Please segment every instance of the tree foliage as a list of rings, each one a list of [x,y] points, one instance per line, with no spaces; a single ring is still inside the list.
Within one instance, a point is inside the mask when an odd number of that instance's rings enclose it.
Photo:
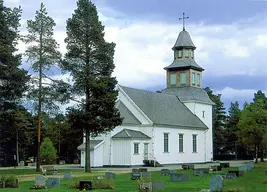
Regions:
[[[86,131],[86,166],[85,171],[90,172],[90,135],[109,132],[122,122],[119,112],[115,107],[115,103],[118,93],[115,89],[117,82],[115,77],[110,77],[115,67],[113,59],[114,59],[114,54],[115,44],[106,42],[104,38],[104,27],[99,20],[96,6],[91,1],[83,0],[77,0],[77,7],[72,15],[72,17],[67,20],[67,37],[65,41],[67,45],[67,52],[63,63],[62,68],[70,73],[73,79],[74,83],[70,91],[75,94],[83,97],[77,110],[70,110],[69,113],[72,113],[72,118],[79,119],[79,127],[76,128]]]
[[[57,154],[55,147],[54,147],[52,142],[49,138],[45,138],[42,143],[40,149],[40,156],[42,163],[47,164],[52,164],[56,163],[57,156],[56,152]]]

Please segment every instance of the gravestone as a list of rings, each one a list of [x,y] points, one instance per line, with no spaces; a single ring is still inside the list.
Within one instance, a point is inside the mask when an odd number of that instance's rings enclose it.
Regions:
[[[247,164],[247,171],[250,172],[252,168],[250,164]]]
[[[60,178],[48,178],[48,185],[47,183],[48,187],[58,187],[59,189],[60,185]]]
[[[210,188],[211,192],[221,192],[223,188],[223,178],[220,176],[216,176],[212,177],[212,178],[210,182]]]
[[[193,170],[195,167],[193,164],[189,164],[189,169]]]
[[[190,169],[189,165],[183,164],[182,167],[183,170],[189,170]]]
[[[247,166],[242,166],[238,167],[238,170],[241,171],[247,172]]]
[[[237,175],[236,177],[236,173],[227,173],[226,176],[227,179],[236,179]]]
[[[155,190],[160,190],[164,191],[164,183],[160,181],[153,181],[152,184],[152,188],[153,192]]]
[[[106,172],[105,175],[105,177],[112,179],[115,179],[115,174],[111,172]]]
[[[196,176],[200,176],[204,175],[204,171],[201,169],[194,169],[193,173],[195,177]]]
[[[141,175],[142,179],[151,179],[151,172],[141,172]]]
[[[141,173],[139,172],[132,172],[131,175],[131,180],[139,180],[141,177]]]
[[[140,183],[139,186],[139,190],[143,192],[143,191],[146,192],[152,192],[152,183],[150,182],[146,183]]]
[[[25,166],[25,162],[24,161],[20,161],[19,166]]]
[[[176,170],[169,170],[169,174],[176,174]]]
[[[39,175],[35,177],[35,185],[46,186],[46,177],[42,176],[43,175]]]
[[[174,174],[171,174],[170,176],[171,182],[177,182],[190,181],[189,174],[187,173],[178,173]]]
[[[211,190],[209,189],[203,189],[199,192],[211,192]]]
[[[86,190],[87,191],[88,190],[92,190],[93,189],[92,186],[92,181],[80,181],[79,191],[80,190]]]
[[[65,172],[64,175],[64,180],[71,180],[72,178],[72,172]]]
[[[170,174],[170,170],[168,169],[161,169],[161,175],[164,175],[165,176]]]
[[[229,170],[228,173],[235,173],[237,177],[243,176],[244,175],[244,171],[233,170]]]
[[[229,168],[230,167],[230,163],[220,163],[220,166],[224,168]]]

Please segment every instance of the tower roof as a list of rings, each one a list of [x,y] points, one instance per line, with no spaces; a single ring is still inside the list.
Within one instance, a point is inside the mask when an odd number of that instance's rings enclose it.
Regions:
[[[196,70],[200,71],[204,71],[204,69],[197,64],[194,59],[190,58],[183,58],[179,59],[175,59],[172,63],[172,64],[164,68],[165,70],[170,69],[185,68],[189,67]]]
[[[195,49],[196,48],[191,39],[190,35],[186,30],[182,30],[179,34],[175,44],[172,49],[174,50],[175,49],[182,47],[191,47]]]

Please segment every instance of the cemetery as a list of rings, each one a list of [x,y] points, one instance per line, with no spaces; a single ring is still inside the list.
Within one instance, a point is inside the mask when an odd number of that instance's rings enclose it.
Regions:
[[[141,192],[164,191],[173,192],[171,191],[200,192],[212,192],[216,191],[227,192],[250,192],[248,191],[263,192],[266,188],[266,182],[267,172],[266,167],[267,163],[259,163],[255,165],[253,162],[247,162],[235,167],[217,165],[217,162],[212,165],[208,172],[206,164],[198,165],[193,168],[185,169],[185,171],[181,165],[174,166],[174,164],[170,170],[166,167],[156,168],[147,168],[143,167],[130,169],[121,171],[115,168],[111,170],[97,169],[90,173],[84,173],[84,169],[71,169],[73,170],[58,169],[56,173],[44,175],[36,173],[35,170],[24,169],[0,170],[0,192],[3,191],[7,192],[43,190],[50,192],[65,191],[75,191],[80,190],[97,191],[135,191]],[[215,169],[216,166],[220,166],[220,169]]]

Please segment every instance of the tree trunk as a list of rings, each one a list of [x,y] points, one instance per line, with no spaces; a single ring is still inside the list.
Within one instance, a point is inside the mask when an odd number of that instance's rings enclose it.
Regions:
[[[86,131],[86,135],[85,150],[85,172],[91,173],[90,157],[90,133],[87,127]]]
[[[19,147],[18,134],[18,130],[16,130],[16,153],[17,167],[19,164]]]
[[[263,146],[261,146],[260,151],[260,162],[264,162],[264,153]]]
[[[259,146],[255,145],[255,156],[256,160],[255,163],[258,163],[258,147]]]

